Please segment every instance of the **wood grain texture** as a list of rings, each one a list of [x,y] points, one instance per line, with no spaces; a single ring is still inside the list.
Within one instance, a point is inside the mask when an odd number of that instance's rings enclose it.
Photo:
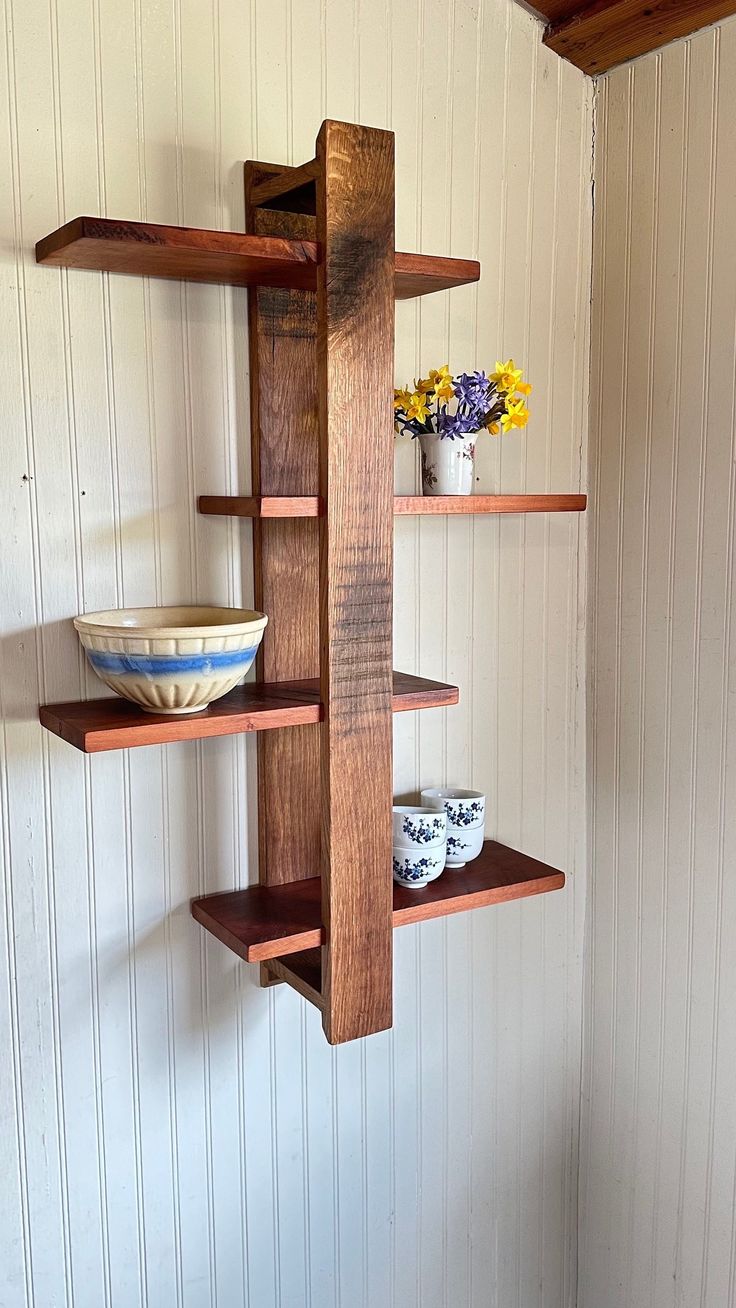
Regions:
[[[185,740],[200,739],[318,723],[323,715],[319,697],[319,680],[315,678],[269,684],[257,683],[238,687],[200,713],[185,716],[151,715],[118,696],[42,706],[39,710],[40,725],[84,752],[91,753]],[[393,713],[457,704],[459,697],[458,687],[394,671],[392,705]],[[276,805],[270,821],[285,810]]]
[[[476,514],[585,511],[588,498],[584,495],[541,495],[407,496],[394,496],[394,515],[406,515]],[[200,496],[198,503],[199,512],[221,516],[262,517],[316,517],[323,513],[324,507],[319,497],[225,496]]]
[[[265,286],[287,289],[316,289],[318,252],[314,240],[279,236],[263,231],[247,234],[81,216],[41,239],[36,246],[36,260],[39,264],[238,286]],[[394,292],[396,299],[409,299],[477,281],[481,273],[478,261],[397,252],[395,256]],[[272,177],[272,166],[266,165],[258,180]]]
[[[321,729],[322,904],[327,943],[323,957],[323,1024],[329,1043],[336,1044],[390,1027],[392,1020],[392,961],[390,867],[392,783],[391,670],[392,648],[393,448],[392,444],[394,319],[394,134],[328,120],[318,136],[317,237],[322,254],[317,290],[320,489],[326,512],[320,520],[320,677],[325,716]]]
[[[736,0],[612,0],[594,0],[589,4],[553,23],[544,36],[544,44],[588,74],[599,74],[629,60],[658,48],[736,13]]]
[[[221,231],[84,216],[79,216],[39,241],[36,247],[36,261],[41,264],[193,281],[245,286],[256,284],[283,288],[314,287],[316,250],[312,241],[305,246],[299,239]]]
[[[255,286],[248,290],[252,489],[255,497],[314,496],[318,490],[316,300],[313,292]],[[318,619],[318,534],[316,522],[297,517],[270,522],[254,521],[254,602],[272,617],[270,639],[259,648],[258,675],[267,682],[319,676]],[[320,859],[319,793],[319,742],[317,730],[306,728],[298,732],[258,738],[259,877],[262,884],[272,885],[317,873]],[[315,217],[304,214],[276,212],[258,207],[251,199],[254,188],[267,183],[271,175],[269,165],[245,164],[245,208],[248,231],[260,238],[315,239]]]
[[[198,511],[203,514],[257,518],[319,517],[323,510],[323,506],[318,496],[257,496],[200,496],[198,502]]]
[[[538,4],[536,0],[516,0],[522,8],[533,13],[547,24],[556,23],[567,17],[580,8],[580,0],[539,0]]]
[[[45,705],[38,710],[41,725],[77,748],[89,753],[235,734],[247,731],[267,731],[275,728],[320,722],[321,712],[318,681],[295,680],[278,684],[251,683],[236,688],[201,712],[189,715],[157,715],[147,713],[128,701],[116,696],[84,701]]]
[[[323,1006],[321,993],[322,951],[320,947],[288,956],[288,963],[279,958],[266,961],[261,968],[273,982],[285,982],[322,1011]]]
[[[326,942],[326,934],[321,919],[321,878],[312,878],[273,888],[257,886],[244,890],[207,896],[192,902],[192,915],[209,931],[247,962],[257,962],[315,949]],[[392,882],[389,857],[383,872],[391,891],[390,920],[393,928],[561,889],[565,883],[565,873],[498,842],[487,840],[479,857],[462,869],[448,869],[435,881],[416,891]],[[368,948],[371,937],[366,935],[362,944]]]
[[[394,496],[394,515],[404,515],[509,514],[563,512],[580,512],[585,510],[587,502],[586,495],[560,495],[543,494],[539,495],[489,495],[451,496]]]
[[[316,200],[315,181],[317,174],[317,160],[312,160],[307,163],[296,167],[262,164],[246,164],[246,168],[251,167],[258,169],[259,179],[252,188],[250,194],[250,203],[254,206],[261,206],[282,211],[316,214]]]

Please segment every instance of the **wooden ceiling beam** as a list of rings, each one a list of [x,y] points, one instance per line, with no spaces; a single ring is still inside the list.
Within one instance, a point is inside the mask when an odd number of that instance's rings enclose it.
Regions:
[[[556,24],[571,16],[582,8],[581,0],[534,0],[517,0],[520,5],[548,25]]]
[[[736,0],[596,0],[571,10],[568,0],[541,0],[543,16],[550,22],[543,39],[545,45],[590,75],[600,74],[624,62],[654,50],[736,13]],[[554,13],[566,7],[567,14]]]

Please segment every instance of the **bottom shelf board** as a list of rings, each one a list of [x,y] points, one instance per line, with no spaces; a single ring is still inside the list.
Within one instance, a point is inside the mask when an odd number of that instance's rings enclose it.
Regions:
[[[246,962],[260,962],[314,950],[324,943],[319,876],[275,887],[253,886],[248,889],[211,895],[193,901],[191,910],[195,919]],[[485,841],[481,856],[461,869],[446,869],[442,876],[422,889],[410,889],[394,884],[393,925],[395,927],[560,889],[565,885],[565,873],[490,839]]]
[[[309,680],[269,683],[249,683],[238,687],[200,712],[186,715],[150,714],[118,696],[42,706],[39,711],[40,722],[48,730],[82,751],[90,753],[155,744],[162,744],[319,722],[323,716],[318,680]],[[393,712],[455,705],[459,698],[458,687],[401,672],[393,672]]]

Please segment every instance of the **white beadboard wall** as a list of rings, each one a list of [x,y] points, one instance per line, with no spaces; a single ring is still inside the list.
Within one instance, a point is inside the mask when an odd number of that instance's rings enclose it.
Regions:
[[[511,0],[171,0],[4,0],[0,150],[2,476],[0,738],[3,880],[0,956],[0,1306],[18,1308],[570,1308],[574,1300],[583,915],[585,891],[583,520],[579,515],[397,524],[396,666],[459,683],[461,707],[396,719],[396,793],[444,779],[488,788],[491,832],[569,872],[566,892],[397,932],[394,1031],[332,1051],[324,1042],[317,1013],[284,986],[265,993],[250,970],[190,920],[190,897],[256,879],[254,742],[243,737],[86,758],[39,728],[36,704],[100,693],[80,654],[70,620],[78,611],[121,604],[250,599],[249,526],[196,516],[197,493],[248,491],[248,391],[244,291],[35,267],[34,241],[77,213],[242,229],[242,160],[306,160],[326,114],[396,129],[399,243],[406,249],[480,257],[481,284],[398,307],[397,380],[447,360],[455,367],[493,364],[498,351],[524,359],[535,386],[530,436],[482,445],[480,489],[579,491],[586,457],[592,87],[580,74],[540,47],[538,25]],[[398,452],[398,489],[415,489],[415,448]],[[714,466],[713,493],[722,504],[727,478]]]
[[[736,1058],[736,654],[734,612],[736,249],[736,23],[732,20],[611,74],[599,84],[593,343],[592,430],[596,542],[591,558],[591,894],[584,1076],[580,1308],[731,1308],[736,1302]]]

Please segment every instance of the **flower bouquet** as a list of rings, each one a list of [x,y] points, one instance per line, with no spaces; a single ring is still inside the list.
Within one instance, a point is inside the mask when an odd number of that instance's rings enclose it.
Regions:
[[[497,362],[495,371],[489,376],[480,371],[452,376],[447,365],[430,371],[429,376],[416,382],[414,388],[396,389],[394,399],[396,432],[420,438],[423,494],[468,494],[472,492],[475,446],[478,434],[485,429],[495,435],[525,428],[530,415],[525,401],[533,388],[523,378],[523,372],[510,360],[504,364]]]

